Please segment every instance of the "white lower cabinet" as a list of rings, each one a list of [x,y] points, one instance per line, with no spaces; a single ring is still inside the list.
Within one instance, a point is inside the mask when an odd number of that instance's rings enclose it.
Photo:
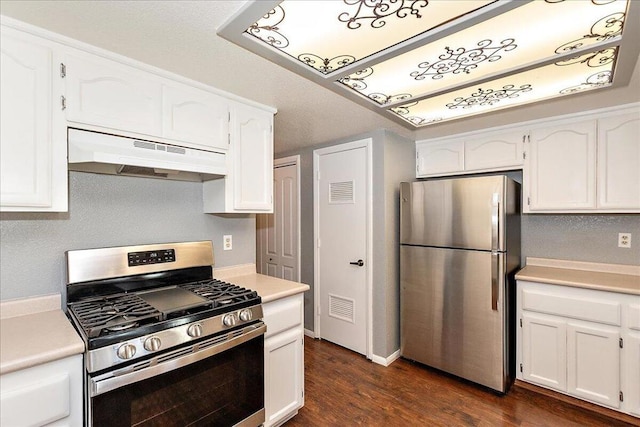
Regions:
[[[265,372],[265,421],[264,426],[275,426],[280,425],[295,415],[304,403],[304,363],[303,344],[304,340],[303,319],[303,294],[299,294],[263,304],[264,314],[264,321],[267,326],[264,348]]]
[[[83,375],[82,355],[75,355],[66,358],[2,375],[0,379],[0,426],[83,426]]]
[[[518,281],[517,309],[520,326],[517,332],[518,379],[563,393],[636,416],[640,415],[640,323],[640,296],[549,284]]]
[[[522,338],[521,342],[522,354],[521,371],[523,380],[531,382],[561,391],[566,392],[567,388],[566,375],[566,321],[551,316],[523,312],[521,316],[522,324]]]
[[[567,327],[567,392],[572,395],[614,408],[620,408],[620,358],[621,354],[619,345],[620,337],[620,332],[619,328],[593,323],[568,322]]]

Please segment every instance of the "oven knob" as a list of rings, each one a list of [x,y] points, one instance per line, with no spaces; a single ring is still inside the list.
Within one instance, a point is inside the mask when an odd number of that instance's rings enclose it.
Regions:
[[[237,319],[234,313],[230,313],[232,314],[228,314],[223,317],[223,324],[228,327],[235,326],[237,322]]]
[[[121,359],[128,359],[132,358],[135,354],[136,353],[136,349],[135,345],[129,344],[122,344],[117,350],[117,356]]]
[[[252,311],[248,309],[244,309],[239,312],[239,318],[244,322],[250,321],[252,318]]]
[[[187,330],[187,333],[190,337],[195,338],[200,337],[202,334],[202,328],[201,324],[197,323],[190,325]]]
[[[159,350],[161,346],[161,342],[160,338],[156,337],[150,337],[145,340],[143,345],[145,349],[146,350],[150,352]]]

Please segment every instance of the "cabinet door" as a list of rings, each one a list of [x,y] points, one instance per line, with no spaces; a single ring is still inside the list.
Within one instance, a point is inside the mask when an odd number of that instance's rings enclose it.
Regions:
[[[272,211],[273,167],[273,136],[272,131],[273,115],[263,110],[240,104],[234,104],[231,117],[232,129],[231,135],[233,171],[233,208],[240,211]]]
[[[2,26],[0,49],[1,53],[0,92],[1,101],[0,114],[0,170],[1,178],[0,203],[3,211],[67,211],[66,131],[62,135],[53,124],[54,113],[52,71],[53,52],[51,48],[43,44],[39,44],[35,38]]]
[[[82,355],[72,356],[2,375],[0,379],[0,425],[7,426],[81,426],[83,418],[83,372]]]
[[[227,150],[229,143],[229,116],[227,100],[221,97],[205,91],[180,85],[173,86],[163,85],[163,97],[162,101],[163,115],[163,137],[180,141],[193,143],[208,149],[217,149]]]
[[[640,144],[638,140],[640,133],[640,116],[637,112],[626,115],[606,118],[598,120],[598,149],[597,153],[598,169],[598,207],[616,209],[640,209]]]
[[[627,333],[624,339],[624,347],[623,351],[624,359],[623,369],[621,377],[623,382],[622,386],[624,393],[624,403],[626,411],[636,416],[640,416],[640,332],[635,331]]]
[[[533,130],[530,135],[531,139],[529,148],[528,179],[524,179],[528,199],[525,205],[525,211],[582,210],[595,208],[596,132],[596,122],[594,120],[547,128]]]
[[[277,424],[296,413],[298,409],[303,406],[303,332],[301,326],[273,336],[265,340],[265,426]]]
[[[468,140],[465,141],[464,150],[464,166],[465,171],[476,170],[484,170],[488,169],[520,167],[523,163],[523,142],[524,132],[514,132],[510,133],[495,135]]]
[[[449,141],[437,143],[419,143],[416,145],[417,163],[416,169],[418,178],[426,176],[451,173],[460,172],[464,171],[464,141],[460,140],[458,141]]]
[[[634,301],[625,305],[625,322],[626,328],[623,333],[624,345],[622,351],[623,356],[621,373],[622,387],[624,394],[624,411],[640,417],[640,297],[633,295]]]
[[[67,102],[66,115],[67,121],[148,135],[160,136],[162,131],[161,121],[162,115],[161,83],[151,74],[120,63],[84,53],[76,52],[65,57]]]
[[[566,322],[560,318],[523,312],[522,317],[523,324],[522,329],[522,374],[523,380],[561,391],[567,391],[566,376]]]
[[[567,326],[567,378],[568,384],[567,391],[572,395],[615,408],[619,408],[620,374],[620,349],[619,344],[620,334],[618,329],[593,323],[576,323],[570,322]]]

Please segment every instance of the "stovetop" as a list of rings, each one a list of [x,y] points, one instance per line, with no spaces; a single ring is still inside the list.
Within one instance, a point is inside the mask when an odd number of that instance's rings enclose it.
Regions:
[[[137,292],[100,296],[93,296],[69,303],[68,307],[72,317],[81,330],[89,349],[97,348],[167,329],[252,306],[261,304],[261,299],[257,292],[215,279],[210,279],[154,289],[149,289]]]

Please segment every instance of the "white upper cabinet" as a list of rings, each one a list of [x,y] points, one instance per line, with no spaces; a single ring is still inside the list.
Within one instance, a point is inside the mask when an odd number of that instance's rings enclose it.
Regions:
[[[459,172],[464,170],[464,142],[460,140],[458,141],[449,141],[437,143],[421,143],[416,146],[417,158],[417,175],[418,177]]]
[[[162,136],[169,139],[190,142],[206,149],[227,150],[229,143],[229,114],[228,101],[224,98],[203,90],[178,84],[172,85],[164,84],[162,88],[162,110],[163,118],[162,122],[163,128]]]
[[[596,123],[593,119],[589,121],[579,122],[532,130],[530,136],[530,146],[528,150],[528,166],[525,171],[525,194],[528,198],[525,204],[525,211],[537,211],[571,209],[587,209],[595,207],[596,130]]]
[[[615,112],[610,112],[602,117],[576,122],[568,122],[557,126],[532,130],[530,141],[526,148],[527,154],[524,178],[524,212],[640,212],[640,145],[637,140],[640,133],[640,114],[636,107]]]
[[[3,26],[1,30],[0,115],[0,168],[1,180],[0,203],[2,211],[67,211],[66,129],[60,125],[60,105],[57,101],[61,94],[54,76],[54,52],[52,44],[33,36]]]
[[[82,52],[74,52],[67,55],[64,60],[64,66],[66,70],[66,117],[72,127],[74,123],[92,125],[110,129],[132,132],[145,135],[162,135],[162,83],[151,74],[123,64]]]
[[[598,174],[597,178],[598,206],[602,208],[621,209],[631,208],[640,209],[640,113],[631,113],[619,116],[609,117],[598,120]]]
[[[441,141],[420,141],[416,143],[416,174],[418,178],[434,176],[474,173],[486,171],[517,169],[522,167],[523,161],[523,137],[526,133],[519,131],[504,133],[498,133],[476,134],[472,136],[458,137]]]
[[[233,102],[230,106],[231,119],[230,126],[230,143],[227,159],[227,165],[230,172],[225,178],[203,182],[204,209],[206,213],[268,213],[273,211],[273,113],[257,108]]]
[[[513,132],[509,133],[503,133],[482,137],[473,138],[465,141],[465,149],[464,162],[466,171],[472,171],[499,168],[504,168],[509,169],[515,166],[521,167],[523,163],[523,132]]]

